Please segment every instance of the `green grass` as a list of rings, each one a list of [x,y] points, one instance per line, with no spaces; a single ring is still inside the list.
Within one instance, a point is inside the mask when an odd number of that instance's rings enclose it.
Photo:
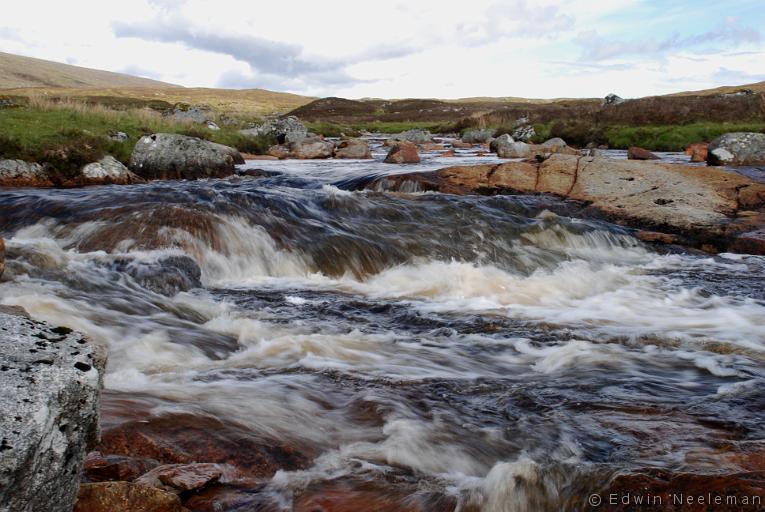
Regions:
[[[218,131],[212,131],[203,126],[176,122],[161,116],[155,112],[144,110],[128,110],[118,111],[100,106],[77,104],[34,104],[13,108],[0,109],[0,158],[16,158],[50,165],[64,173],[72,172],[87,163],[97,160],[109,153],[124,163],[128,162],[135,144],[142,135],[160,132],[185,134],[235,147],[243,152],[262,153],[275,141],[265,137],[257,138],[243,136],[234,128],[223,127]],[[126,142],[110,140],[109,133],[121,131],[130,135]]]
[[[681,151],[689,144],[703,141],[708,142],[724,133],[733,132],[765,132],[765,123],[693,123],[685,125],[655,126],[642,126],[638,127],[620,126],[609,127],[604,130],[606,142],[611,148],[627,148],[631,146],[637,146],[658,151]]]

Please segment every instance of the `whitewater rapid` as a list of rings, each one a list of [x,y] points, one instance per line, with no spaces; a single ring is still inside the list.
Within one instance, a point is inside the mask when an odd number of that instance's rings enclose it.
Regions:
[[[341,474],[369,478],[404,470],[435,488],[488,511],[563,509],[573,488],[585,488],[612,472],[642,467],[693,468],[689,454],[713,447],[712,439],[734,442],[763,438],[762,415],[765,342],[765,258],[727,254],[712,256],[677,249],[660,251],[641,243],[622,227],[567,216],[568,205],[543,197],[454,197],[437,194],[397,194],[343,189],[349,179],[388,172],[379,162],[314,163],[268,162],[268,170],[282,173],[270,178],[64,190],[0,191],[0,206],[8,253],[0,304],[22,306],[35,318],[80,330],[108,348],[104,422],[183,411],[237,423],[315,454],[308,469],[278,472],[268,486],[276,494]],[[114,414],[114,406],[140,396],[142,407]]]

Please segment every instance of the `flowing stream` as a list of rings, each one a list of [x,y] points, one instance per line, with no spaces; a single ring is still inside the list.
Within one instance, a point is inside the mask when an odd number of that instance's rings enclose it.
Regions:
[[[264,169],[267,177],[59,190],[0,190],[0,225],[8,247],[6,273],[0,286],[0,304],[23,306],[36,318],[80,330],[109,349],[102,422],[105,430],[126,421],[180,413],[212,418],[292,447],[309,461],[298,469],[281,468],[271,480],[257,483],[259,493],[288,504],[293,491],[327,479],[349,478],[356,482],[390,481],[395,476],[412,483],[412,500],[448,496],[462,507],[488,511],[563,510],[581,506],[575,501],[602,487],[613,474],[648,468],[703,472],[719,471],[719,450],[765,437],[765,258],[727,254],[712,256],[675,249],[659,251],[636,240],[626,229],[602,221],[570,218],[573,206],[548,197],[399,194],[353,189],[358,181],[387,173],[430,169],[491,158],[426,158],[421,165],[382,165],[379,152],[375,161],[250,161],[246,167]]]

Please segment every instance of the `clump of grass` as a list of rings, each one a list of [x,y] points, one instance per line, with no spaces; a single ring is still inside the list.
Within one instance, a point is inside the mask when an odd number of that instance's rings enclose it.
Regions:
[[[765,123],[723,123],[702,122],[683,125],[653,126],[618,126],[608,127],[603,130],[606,142],[611,148],[626,148],[630,146],[638,146],[659,151],[681,151],[689,144],[697,142],[708,142],[725,133],[734,132],[765,132]]]

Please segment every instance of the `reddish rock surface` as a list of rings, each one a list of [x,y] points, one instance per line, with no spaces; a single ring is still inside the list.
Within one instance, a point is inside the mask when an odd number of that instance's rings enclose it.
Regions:
[[[420,158],[417,147],[414,143],[403,141],[394,143],[384,161],[386,163],[394,163],[398,164],[409,163],[420,163]]]
[[[153,459],[163,464],[216,463],[232,465],[249,478],[263,479],[270,478],[279,469],[292,470],[304,468],[309,463],[309,457],[293,448],[274,440],[257,435],[245,427],[230,422],[224,423],[211,417],[188,414],[171,414],[138,421],[131,421],[104,431],[98,450],[104,454],[129,456],[137,458]]]
[[[144,474],[136,480],[136,483],[163,488],[172,492],[182,492],[200,489],[218,481],[223,475],[225,471],[232,472],[227,466],[219,464],[203,463],[193,464],[172,464],[159,466]]]
[[[419,190],[458,194],[546,193],[588,204],[588,211],[614,221],[645,230],[678,235],[692,245],[719,250],[729,249],[761,254],[765,251],[760,245],[761,231],[765,226],[765,186],[739,174],[717,169],[706,169],[703,173],[695,166],[554,154],[541,162],[529,161],[450,167],[433,172],[391,175],[373,182],[370,187],[392,190]]]
[[[455,155],[455,154],[454,150],[448,150],[443,152],[438,155],[440,157],[454,157]]]
[[[473,147],[473,144],[456,140],[452,141],[451,140],[451,145],[453,148],[462,149],[469,149]]]
[[[345,159],[371,159],[372,157],[368,142],[363,139],[347,139],[339,141],[335,147],[334,154],[334,158]]]
[[[660,158],[651,152],[645,149],[636,146],[628,147],[628,159],[633,160],[659,160]]]
[[[91,452],[86,457],[83,471],[85,479],[90,482],[117,481],[132,481],[159,465],[156,461],[149,459],[138,459],[131,457],[116,455],[111,455],[105,456],[98,452]]]
[[[685,149],[685,154],[691,157],[690,160],[692,162],[704,162],[707,160],[708,152],[708,143],[695,143],[690,145]]]
[[[85,484],[81,485],[78,498],[73,511],[75,512],[186,512],[177,495],[150,486],[140,485],[128,482],[104,482]]]
[[[667,511],[700,512],[704,511],[727,512],[753,510],[763,510],[765,506],[765,472],[753,472],[719,475],[711,475],[684,473],[673,473],[661,470],[648,470],[638,473],[615,476],[607,488],[598,493],[603,503],[597,510],[620,511],[654,511],[658,512]],[[583,504],[579,510],[594,510],[589,504]],[[637,503],[641,498],[643,502]]]

